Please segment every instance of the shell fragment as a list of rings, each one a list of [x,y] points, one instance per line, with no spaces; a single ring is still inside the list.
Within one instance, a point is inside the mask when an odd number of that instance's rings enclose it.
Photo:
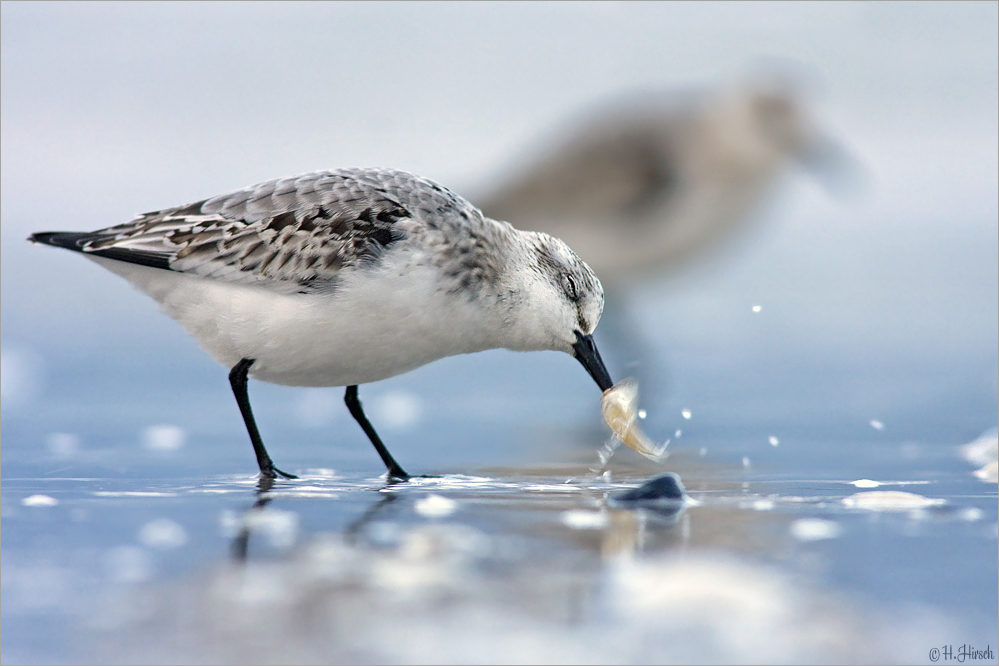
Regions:
[[[617,438],[635,451],[655,461],[661,461],[666,457],[665,452],[669,440],[658,446],[646,437],[637,424],[638,406],[638,385],[634,379],[627,378],[604,392],[601,402],[603,417]]]

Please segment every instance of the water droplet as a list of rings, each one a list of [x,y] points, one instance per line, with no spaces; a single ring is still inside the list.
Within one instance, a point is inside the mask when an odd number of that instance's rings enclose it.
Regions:
[[[779,445],[779,441],[777,437],[773,436],[769,436],[768,440],[771,446],[776,447]]]
[[[682,409],[681,413],[684,419],[690,419],[692,415],[691,411],[688,409]]]

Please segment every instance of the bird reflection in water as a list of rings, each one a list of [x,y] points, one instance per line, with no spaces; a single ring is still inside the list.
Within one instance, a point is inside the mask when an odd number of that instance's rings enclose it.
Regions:
[[[606,496],[601,502],[602,512],[578,510],[568,512],[586,520],[574,522],[562,520],[581,536],[586,532],[600,536],[596,542],[587,537],[594,554],[605,559],[651,550],[672,549],[676,546],[676,535],[671,535],[675,527],[682,524],[680,538],[681,546],[689,539],[689,518],[685,511],[692,502],[688,497],[678,476],[667,472],[650,480],[638,487]],[[229,550],[232,562],[245,563],[248,559],[251,535],[267,534],[274,543],[275,533],[282,527],[271,513],[283,515],[289,513],[265,508],[281,496],[274,492],[276,480],[264,477],[258,481],[255,501],[240,517]],[[367,529],[384,518],[385,512],[390,506],[404,506],[412,503],[400,502],[400,493],[392,491],[390,484],[378,489],[378,499],[367,506],[362,513],[343,528],[341,544],[348,549],[364,548],[369,540],[365,536]],[[537,501],[541,500],[551,510],[555,510],[567,497],[535,496],[520,507],[533,514],[538,510]],[[406,541],[406,534],[424,529],[423,523],[402,529],[390,541],[397,546]],[[476,529],[477,520],[470,515],[467,528],[459,524],[452,524],[453,529]],[[487,537],[495,545],[510,536],[495,534]],[[487,493],[475,496],[477,504],[489,498]],[[508,496],[503,494],[495,498],[502,504],[507,504]],[[382,545],[383,538],[372,533],[376,544]],[[284,539],[286,546],[290,546],[292,541]],[[440,524],[436,519],[430,522]]]
[[[264,521],[259,520],[264,510],[276,497],[272,492],[275,486],[275,479],[263,475],[257,482],[256,498],[252,506],[244,511],[235,535],[230,545],[230,559],[238,563],[245,563],[248,557],[250,536],[255,530],[259,531],[265,525]],[[385,486],[380,489],[379,499],[373,503],[356,519],[347,525],[344,531],[344,543],[349,546],[357,546],[365,527],[399,497],[388,489],[399,482],[390,477]]]
[[[230,546],[230,556],[233,561],[242,563],[247,560],[252,521],[249,516],[259,513],[273,498],[269,493],[275,482],[274,478],[266,476],[261,476],[258,481],[256,493],[257,497],[252,507],[244,512],[240,527]]]
[[[673,473],[665,473],[651,479],[637,488],[617,493],[608,497],[609,517],[608,527],[604,533],[602,544],[602,555],[606,558],[642,552],[647,548],[650,533],[663,536],[680,524],[680,550],[684,549],[689,540],[690,530],[689,515],[685,512],[690,502],[679,476]]]

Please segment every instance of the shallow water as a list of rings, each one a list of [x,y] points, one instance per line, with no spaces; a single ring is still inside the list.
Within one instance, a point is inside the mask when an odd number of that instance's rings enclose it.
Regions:
[[[393,485],[361,473],[301,469],[302,478],[261,490],[251,475],[200,476],[178,479],[32,477],[3,474],[3,621],[5,662],[246,662],[667,662],[928,662],[933,646],[996,646],[996,486],[976,479],[956,451],[910,453],[901,465],[896,451],[867,465],[872,477],[863,482],[852,470],[824,470],[807,478],[773,464],[725,465],[694,453],[677,453],[663,466],[616,456],[602,469],[594,452],[576,451],[577,464],[482,469]],[[680,474],[691,498],[685,505],[630,509],[607,499],[646,480],[666,467]],[[859,493],[902,491],[934,500],[926,506],[843,502]],[[840,443],[842,459],[856,452]]]

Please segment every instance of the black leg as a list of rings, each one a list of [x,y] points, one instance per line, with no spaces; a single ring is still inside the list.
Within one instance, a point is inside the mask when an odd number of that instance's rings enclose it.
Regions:
[[[230,384],[244,420],[257,460],[261,476],[273,478],[278,474],[286,478],[298,478],[297,476],[286,473],[275,467],[265,448],[254,420],[248,396],[247,385],[248,370],[255,360],[244,358],[231,369],[229,376]]]
[[[351,414],[359,424],[374,446],[387,468],[389,477],[404,481],[409,479],[410,477],[393,458],[364,414],[361,404],[358,398],[358,389],[357,385],[346,387],[345,402]]]

